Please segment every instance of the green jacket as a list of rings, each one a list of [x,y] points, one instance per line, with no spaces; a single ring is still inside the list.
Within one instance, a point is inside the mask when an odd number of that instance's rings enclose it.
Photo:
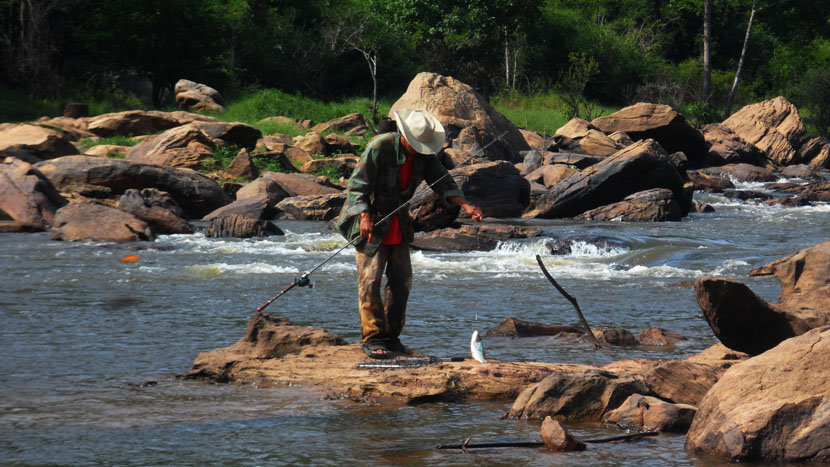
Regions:
[[[412,178],[406,190],[401,192],[400,166],[407,162],[406,154],[401,146],[399,133],[385,133],[374,138],[367,146],[347,185],[347,199],[335,223],[337,229],[350,241],[360,235],[360,212],[369,211],[375,223],[372,242],[368,244],[365,240],[359,240],[356,246],[358,250],[370,255],[374,254],[387,231],[389,222],[378,224],[378,221],[405,202],[411,199],[420,183],[425,180],[430,185],[449,172],[436,156],[420,154],[413,157]],[[446,200],[453,196],[464,196],[452,177],[445,177],[431,188]],[[404,208],[397,212],[405,243],[411,243],[414,239],[414,231],[408,209]]]

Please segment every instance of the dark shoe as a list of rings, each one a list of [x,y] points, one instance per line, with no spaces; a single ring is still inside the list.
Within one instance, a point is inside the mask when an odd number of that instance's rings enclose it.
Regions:
[[[390,359],[396,355],[387,347],[383,341],[379,340],[369,340],[362,343],[362,349],[365,354],[374,359]]]
[[[412,355],[415,353],[410,350],[403,345],[398,337],[394,337],[385,340],[386,347],[392,351],[398,354],[405,355]]]

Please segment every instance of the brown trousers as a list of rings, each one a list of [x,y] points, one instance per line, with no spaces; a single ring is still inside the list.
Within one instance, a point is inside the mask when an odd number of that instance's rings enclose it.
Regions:
[[[370,256],[360,252],[356,252],[358,279],[359,308],[363,341],[398,337],[403,329],[407,302],[412,285],[412,270],[408,243],[402,243],[397,245],[381,245],[375,254]],[[381,296],[381,284],[384,271],[387,277],[384,300]]]

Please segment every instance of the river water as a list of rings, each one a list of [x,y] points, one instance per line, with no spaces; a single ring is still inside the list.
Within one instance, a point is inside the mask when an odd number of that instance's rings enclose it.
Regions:
[[[216,385],[175,378],[188,370],[198,353],[237,342],[256,307],[345,243],[322,222],[277,222],[288,234],[263,240],[207,239],[200,234],[167,236],[150,245],[53,242],[44,234],[0,234],[0,350],[0,464],[107,464],[130,465],[276,464],[487,465],[710,465],[712,461],[691,457],[683,450],[684,436],[665,435],[629,443],[592,445],[583,453],[554,454],[537,449],[494,449],[467,454],[432,449],[440,442],[538,440],[539,421],[500,420],[513,401],[440,404],[392,408],[329,400],[301,386]],[[690,340],[673,348],[625,348],[594,350],[587,344],[550,337],[520,339],[484,338],[487,358],[601,364],[624,358],[683,358],[717,342],[701,314],[689,283],[702,275],[721,275],[743,280],[765,299],[775,301],[780,289],[775,278],[747,278],[748,270],[830,238],[830,205],[795,208],[759,206],[699,192],[695,199],[713,204],[716,213],[691,215],[682,222],[649,224],[560,221],[515,221],[544,229],[550,237],[570,242],[571,255],[550,256],[544,239],[504,243],[492,252],[442,254],[413,252],[415,278],[403,341],[413,349],[432,354],[468,356],[470,332],[490,328],[508,316],[551,325],[580,325],[570,304],[555,291],[538,269],[534,256],[541,253],[550,272],[578,302],[593,327],[622,327],[635,333],[652,326],[682,333]],[[347,250],[312,276],[313,288],[294,289],[268,308],[298,324],[325,328],[354,343],[359,340],[354,256]],[[568,425],[578,437],[609,436],[619,431],[596,424]],[[140,258],[126,265],[121,259],[134,253]]]

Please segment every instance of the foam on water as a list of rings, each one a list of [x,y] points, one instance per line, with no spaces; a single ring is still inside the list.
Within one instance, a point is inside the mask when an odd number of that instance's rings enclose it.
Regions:
[[[263,274],[286,273],[299,273],[298,269],[293,267],[286,267],[273,265],[260,262],[254,262],[256,263],[240,264],[216,263],[193,265],[186,267],[187,272],[195,277],[204,278],[208,278],[218,276],[225,273],[244,274]]]
[[[258,239],[248,239],[236,240],[206,238],[203,233],[170,235],[160,237],[160,240],[174,243],[182,247],[182,252],[187,253],[216,254],[232,255],[239,254],[257,254],[274,255],[320,253],[332,252],[346,244],[345,240],[339,235],[331,233],[300,233],[286,232],[285,236],[277,236]]]

